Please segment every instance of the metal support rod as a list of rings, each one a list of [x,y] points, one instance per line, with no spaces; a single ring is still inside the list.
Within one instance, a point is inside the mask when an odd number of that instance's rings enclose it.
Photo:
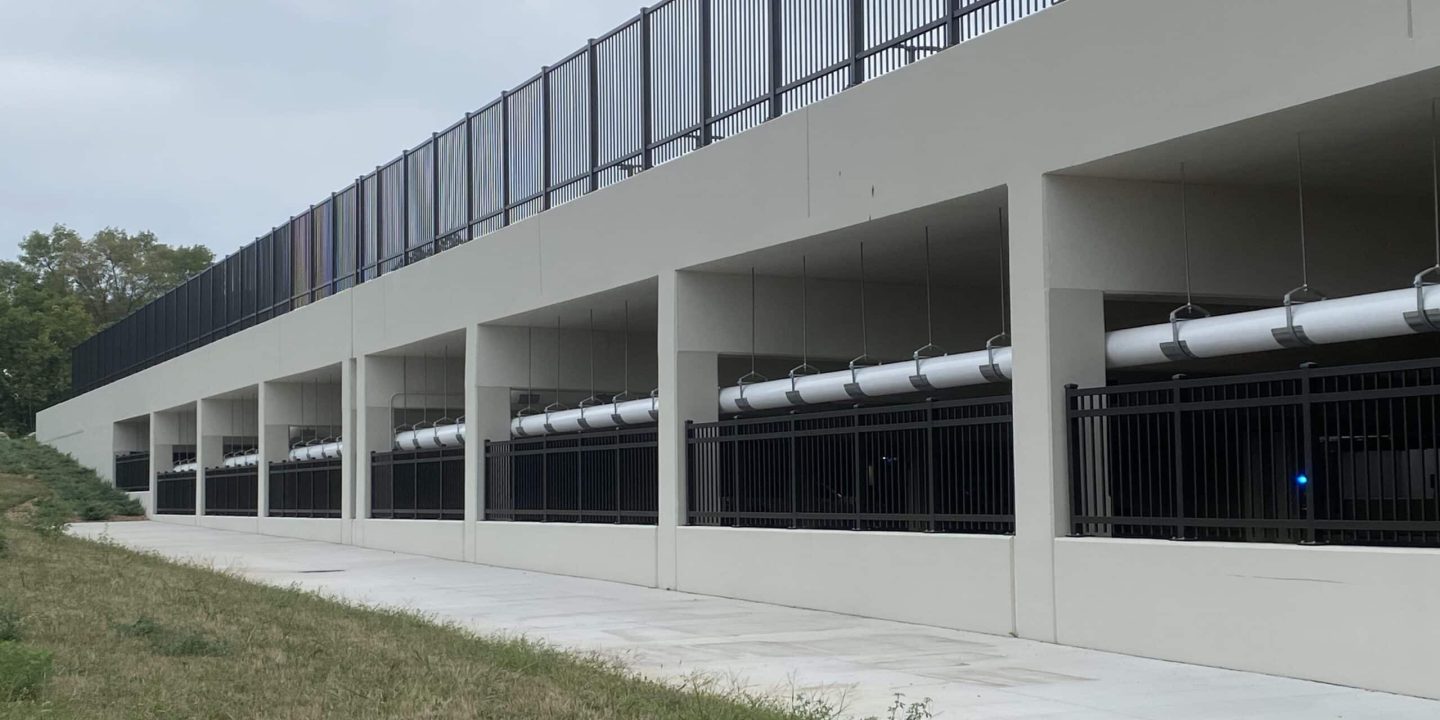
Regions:
[[[1297,133],[1296,142],[1298,207],[1299,213],[1300,247],[1302,278],[1302,287],[1308,288],[1308,258],[1304,192],[1304,183],[1303,146],[1301,135]]]

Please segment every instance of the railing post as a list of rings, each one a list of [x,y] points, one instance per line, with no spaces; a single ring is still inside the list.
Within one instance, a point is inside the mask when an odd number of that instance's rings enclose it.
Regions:
[[[1180,379],[1178,375],[1172,382],[1172,422],[1173,464],[1176,522],[1174,540],[1185,540],[1187,528],[1183,521],[1186,511],[1184,495],[1183,444]]]
[[[541,105],[541,131],[542,135],[541,146],[541,211],[548,210],[551,206],[551,190],[552,172],[551,168],[552,150],[551,126],[552,122],[550,103],[550,66],[542,66],[540,77]]]
[[[934,410],[932,402],[927,399],[925,432],[926,470],[926,488],[927,496],[928,532],[934,533],[937,529],[935,505],[935,471],[934,462],[935,458],[934,441]]]
[[[401,185],[400,202],[401,208],[401,250],[400,255],[402,267],[409,264],[409,201],[409,167],[408,160],[410,153],[408,149],[403,151],[400,163]]]
[[[598,64],[596,40],[592,38],[587,41],[587,63],[588,85],[587,111],[588,115],[588,158],[589,172],[587,192],[593,192],[598,189],[599,147]]]
[[[622,497],[623,467],[621,461],[620,432],[617,430],[612,443],[611,451],[614,458],[615,482],[614,502],[615,512],[615,524],[622,524]]]
[[[699,127],[698,132],[699,136],[698,145],[703,148],[712,142],[713,133],[710,120],[713,114],[712,81],[712,7],[711,0],[699,0],[700,70]]]
[[[848,52],[850,60],[849,87],[854,87],[864,82],[864,67],[863,60],[865,25],[865,0],[850,0],[850,22],[848,42]]]
[[[848,419],[851,425],[852,443],[852,458],[854,479],[854,525],[853,530],[861,530],[863,522],[860,516],[862,511],[862,497],[864,473],[861,464],[861,439],[860,426],[857,418],[852,416]]]
[[[432,183],[431,202],[432,225],[431,256],[440,252],[439,239],[443,229],[440,223],[440,180],[439,165],[438,132],[432,132],[431,145],[431,179]]]
[[[787,442],[789,454],[789,489],[790,529],[798,528],[798,503],[796,441],[796,422],[793,415],[787,418],[788,430]]]
[[[465,236],[467,241],[474,239],[473,228],[474,218],[474,189],[473,112],[467,112],[464,121],[464,128],[465,202]]]
[[[502,175],[501,181],[502,191],[502,226],[508,226],[510,222],[511,185],[510,166],[509,99],[510,95],[509,91],[502,91],[500,106],[500,140]]]
[[[946,22],[945,45],[949,47],[959,44],[960,40],[960,28],[961,6],[962,0],[946,0],[947,9],[946,12]]]
[[[649,170],[652,166],[652,96],[650,18],[651,10],[647,7],[641,9],[639,26],[640,30],[641,79],[642,145],[641,150],[642,170]]]
[[[382,166],[377,165],[375,169],[376,189],[375,198],[376,224],[375,233],[376,237],[375,258],[373,257],[375,278],[380,277],[383,273],[384,238],[385,216],[384,189]]]
[[[354,225],[355,229],[353,253],[354,260],[353,267],[354,280],[352,284],[357,285],[364,281],[363,271],[364,265],[364,239],[366,230],[364,220],[365,199],[363,183],[364,177],[358,176],[354,185],[355,200],[354,207]]]
[[[548,522],[549,509],[548,494],[548,478],[549,438],[548,435],[541,438],[541,469],[540,482],[541,504],[541,522]]]
[[[1314,497],[1315,478],[1313,477],[1312,406],[1311,387],[1313,362],[1301,364],[1301,397],[1303,457],[1301,472],[1306,481],[1303,485],[1302,497],[1305,507],[1306,528],[1304,543],[1309,544],[1317,544],[1316,511]]]
[[[770,96],[768,120],[779,118],[783,111],[782,94],[781,89],[783,85],[782,48],[782,0],[769,0],[769,28],[768,43]]]

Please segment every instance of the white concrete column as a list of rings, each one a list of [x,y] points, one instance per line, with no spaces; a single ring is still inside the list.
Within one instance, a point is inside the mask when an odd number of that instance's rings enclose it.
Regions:
[[[353,529],[356,516],[357,482],[357,458],[362,457],[358,453],[354,439],[358,436],[357,387],[357,361],[352,357],[341,362],[340,410],[340,434],[342,439],[341,462],[341,508],[342,542],[350,545],[353,541]]]
[[[462,382],[467,441],[464,447],[464,536],[463,557],[468,561],[475,560],[476,525],[483,517],[482,503],[484,482],[483,442],[478,433],[477,421],[480,417],[477,352],[479,328],[469,324],[465,331]]]
[[[202,399],[197,404],[196,419],[197,459],[195,516],[203,516],[205,512],[206,468],[221,465],[223,459],[223,437],[229,426],[226,422],[228,406],[227,401]]]
[[[467,464],[471,459],[470,453],[473,449],[474,467],[473,474],[467,474],[476,481],[467,484],[467,518],[471,515],[472,490],[476,522],[485,522],[487,490],[484,444],[488,441],[510,440],[510,404],[512,387],[524,387],[528,380],[527,365],[529,358],[526,328],[502,326],[479,326],[470,328],[467,334],[466,361],[466,412]],[[475,554],[477,549],[473,541],[466,549]]]
[[[149,482],[150,502],[148,508],[148,516],[153,517],[157,506],[157,472],[170,470],[173,448],[179,438],[177,417],[171,413],[153,412],[150,415],[150,431],[149,450],[150,455],[149,470]]]
[[[369,517],[371,499],[370,458],[371,452],[393,450],[394,428],[390,404],[392,397],[402,389],[402,358],[370,355],[356,358],[355,431],[353,437],[346,437],[347,451],[353,453],[355,486],[354,497],[354,518],[352,524],[352,542],[363,544],[363,521]]]
[[[1028,177],[1009,183],[1011,310],[1015,359],[1013,393],[1016,536],[1014,542],[1015,630],[1020,637],[1052,642],[1057,639],[1054,579],[1054,538],[1067,534],[1069,511],[1067,445],[1064,386],[1069,383],[1091,386],[1105,383],[1103,292],[1054,286],[1064,273],[1051,273],[1048,251],[1063,228],[1046,226],[1045,217],[1045,177]]]
[[[712,421],[718,418],[717,352],[687,350],[681,338],[681,325],[700,319],[690,317],[683,310],[682,298],[688,277],[685,273],[669,271],[660,274],[657,333],[657,355],[660,410],[658,429],[659,506],[657,552],[657,577],[660,588],[675,589],[677,576],[677,529],[686,523],[685,477],[686,473],[686,423]],[[695,331],[692,327],[685,335],[692,337]]]

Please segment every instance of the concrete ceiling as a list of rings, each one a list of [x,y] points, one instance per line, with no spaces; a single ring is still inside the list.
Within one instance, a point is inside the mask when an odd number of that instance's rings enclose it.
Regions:
[[[999,211],[1006,206],[1006,190],[1000,187],[905,213],[889,216],[812,237],[688,268],[693,271],[748,275],[753,267],[760,276],[801,277],[803,260],[810,278],[853,280],[860,278],[860,243],[864,243],[866,282],[923,284],[925,265],[925,236],[929,232],[932,275],[936,283],[973,287],[997,287],[1001,264],[1001,235]]]
[[[1190,183],[1279,188],[1297,187],[1297,140],[1303,151],[1305,186],[1309,188],[1368,195],[1430,195],[1431,102],[1440,95],[1440,70],[1429,71],[1061,170],[1058,174],[1178,183],[1182,161]]]

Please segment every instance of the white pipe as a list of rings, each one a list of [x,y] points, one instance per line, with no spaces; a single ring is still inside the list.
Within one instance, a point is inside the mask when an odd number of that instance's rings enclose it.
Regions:
[[[304,461],[340,458],[343,448],[343,440],[338,439],[333,441],[304,445],[292,448],[287,456],[290,461]]]
[[[655,422],[658,418],[659,406],[658,397],[652,395],[648,398],[522,416],[512,420],[511,433],[519,438],[549,434],[603,429]]]
[[[197,460],[189,460],[174,465],[171,472],[192,472],[197,471],[199,466]]]
[[[1420,299],[1415,288],[1297,304],[1291,307],[1291,323],[1287,324],[1287,313],[1284,307],[1177,321],[1177,328],[1168,323],[1109,332],[1106,338],[1106,358],[1108,367],[1130,367],[1191,358],[1212,358],[1302,346],[1306,343],[1319,345],[1406,335],[1421,332],[1417,325]],[[1425,309],[1433,313],[1440,305],[1440,284],[1423,287]],[[1299,329],[1298,334],[1290,331],[1290,324]],[[1181,346],[1174,345],[1178,334]]]
[[[1106,335],[1107,367],[1132,367],[1188,359],[1212,358],[1287,348],[1391,337],[1430,331],[1420,316],[1421,303],[1431,317],[1440,312],[1440,284],[1298,304],[1281,307],[1113,331]],[[993,363],[988,350],[867,367],[726,388],[720,391],[721,412],[729,413],[776,409],[979,384],[1013,376],[1011,348],[995,348]]]
[[[1010,347],[996,347],[993,354],[993,364],[989,350],[895,362],[847,370],[810,375],[726,388],[720,391],[720,408],[723,413],[731,413],[846,401],[874,397],[980,384],[1008,379],[1012,370]]]
[[[394,446],[403,450],[412,450],[433,449],[463,446],[465,441],[465,424],[463,420],[459,422],[403,431],[396,434],[394,438]]]
[[[259,456],[258,451],[253,451],[244,454],[227,457],[222,461],[222,467],[244,467],[259,465]]]

